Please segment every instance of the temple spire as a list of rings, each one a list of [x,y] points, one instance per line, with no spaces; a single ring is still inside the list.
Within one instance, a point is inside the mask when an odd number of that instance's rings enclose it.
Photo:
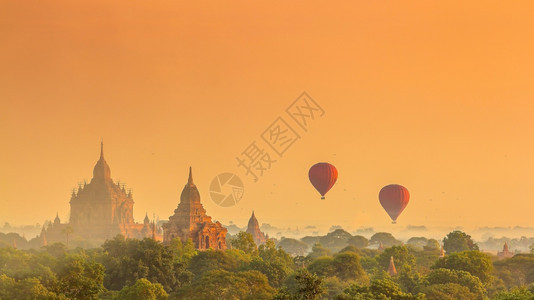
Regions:
[[[188,185],[190,185],[190,186],[194,185],[192,175],[192,170],[191,165],[189,171]]]
[[[150,222],[148,215],[148,213],[146,212],[144,220],[143,219],[144,224],[148,226]]]
[[[250,218],[248,224],[246,232],[252,235],[253,239],[257,246],[266,242],[267,238],[263,232],[261,232],[258,220],[256,218],[253,210]]]
[[[388,272],[390,276],[394,276],[397,275],[396,267],[395,266],[393,256],[391,256],[390,259],[389,267],[388,268]]]
[[[155,213],[153,213],[152,228],[152,238],[155,242],[156,238],[156,228]]]
[[[41,246],[46,247],[48,245],[46,237],[46,233],[43,231],[41,234],[41,242],[40,240]]]
[[[95,166],[93,170],[93,178],[104,179],[110,179],[110,169],[106,162],[104,158],[103,147],[103,139],[101,142],[101,150],[100,157]]]

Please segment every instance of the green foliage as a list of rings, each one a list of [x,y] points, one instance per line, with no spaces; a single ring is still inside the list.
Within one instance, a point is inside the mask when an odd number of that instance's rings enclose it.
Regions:
[[[266,275],[271,286],[276,287],[280,287],[284,281],[291,272],[294,266],[293,261],[287,253],[281,249],[277,249],[273,241],[269,240],[258,248],[258,256],[253,257],[248,268],[251,270],[256,270]]]
[[[425,246],[423,251],[412,251],[412,254],[415,256],[417,268],[419,272],[425,273],[429,273],[430,269],[439,258],[440,254],[440,249],[432,249],[429,247]]]
[[[57,280],[56,275],[51,268],[55,266],[57,259],[48,255],[45,253],[41,253],[37,255],[30,255],[29,253],[10,247],[0,249],[0,274],[4,274],[16,280],[23,280],[29,278],[36,278],[49,289],[53,288],[55,285]]]
[[[334,272],[334,270],[333,261],[334,261],[333,257],[328,256],[324,256],[315,259],[312,262],[308,267],[308,270],[312,273],[316,274],[319,276],[324,277],[333,276]]]
[[[365,300],[409,300],[424,299],[424,295],[413,295],[402,291],[398,284],[394,282],[391,278],[385,277],[386,278],[372,280],[370,286],[363,286],[355,284],[352,285],[344,291],[344,295],[340,295],[337,299]]]
[[[339,251],[338,253],[349,252],[357,253],[358,254],[360,253],[360,249],[355,246],[351,245],[350,245],[348,246],[347,246]]]
[[[258,248],[254,241],[253,236],[249,233],[241,231],[231,239],[231,244],[233,248],[241,250],[246,253],[249,254],[256,254],[258,250]]]
[[[479,250],[478,245],[475,244],[471,238],[471,236],[461,231],[453,231],[448,234],[443,240],[443,247],[447,254],[451,254],[457,252],[472,250]]]
[[[303,255],[307,252],[308,248],[309,248],[307,244],[301,241],[295,239],[289,238],[282,238],[282,239],[278,244],[278,246],[288,253],[292,255]]]
[[[180,242],[182,241],[178,237],[171,240],[170,245],[169,245],[173,253],[176,262],[182,262],[187,263],[193,256],[197,254],[197,252],[194,245],[192,241],[192,239],[188,239],[185,243]]]
[[[354,253],[340,253],[335,255],[332,264],[334,271],[334,276],[346,281],[351,280],[355,280],[364,283],[368,282],[368,278],[365,272],[360,263],[360,258],[358,254]]]
[[[493,266],[490,255],[477,251],[465,251],[463,252],[454,253],[436,261],[432,269],[436,269],[443,268],[451,270],[466,271],[472,275],[478,277],[484,285],[489,284],[493,278],[492,276]]]
[[[441,246],[437,240],[433,239],[429,239],[427,242],[427,244],[422,248],[426,251],[430,251],[435,250],[439,251],[441,250]]]
[[[280,287],[292,270],[282,263],[278,261],[270,262],[264,260],[260,257],[253,257],[253,258],[248,267],[249,270],[255,270],[260,272],[266,276],[268,280],[270,285],[274,287]]]
[[[300,240],[305,243],[310,247],[314,245],[315,244],[319,243],[319,241],[321,238],[321,236],[306,236],[300,239]]]
[[[66,299],[66,298],[57,296],[56,294],[50,291],[45,287],[41,284],[37,278],[28,278],[18,281],[3,274],[0,277],[0,299],[22,300],[31,299],[41,300],[50,299]]]
[[[178,292],[177,296],[181,299],[271,299],[274,293],[274,289],[269,286],[267,278],[259,272],[255,271],[247,271],[234,273],[223,270],[210,270],[205,273],[196,281],[190,286],[185,288]]]
[[[314,259],[320,257],[326,256],[330,256],[331,255],[331,251],[328,249],[324,247],[319,243],[317,243],[313,245],[312,250],[308,255],[307,257],[311,259]]]
[[[395,265],[397,270],[401,270],[406,264],[411,267],[415,266],[416,261],[414,256],[410,250],[405,246],[392,246],[394,247],[387,248],[379,255],[375,258],[381,268],[384,270],[387,270],[390,262],[390,257],[393,256]]]
[[[300,267],[300,268],[304,268],[308,266],[311,263],[312,259],[307,256],[294,256],[293,259],[294,265]]]
[[[93,261],[90,261],[81,256],[72,254],[67,256],[59,262],[57,274],[59,280],[57,286],[57,293],[63,295],[64,295],[70,299],[98,299],[98,295],[105,290],[103,285],[105,270],[102,265]]]
[[[265,244],[260,245],[258,251],[258,255],[265,261],[270,262],[274,262],[278,261],[287,266],[293,268],[294,265],[291,256],[281,248],[276,248],[275,242],[271,240],[267,240]]]
[[[136,300],[140,299],[147,300],[164,300],[168,298],[168,294],[164,290],[162,285],[158,283],[152,283],[146,279],[142,278],[137,280],[135,284],[131,286],[126,286],[122,288],[119,294],[112,299],[119,300]]]
[[[352,239],[352,235],[346,231],[342,229],[336,229],[325,236],[321,238],[320,237],[319,243],[334,253],[337,252],[348,245],[348,242],[351,237]]]
[[[17,249],[27,249],[32,246],[25,238],[21,236],[17,233],[12,232],[8,233],[1,233],[0,231],[0,248],[9,247],[13,249],[15,245]]]
[[[361,256],[360,262],[362,266],[366,273],[371,274],[371,273],[375,273],[380,267],[376,259],[367,256],[363,256],[362,258]]]
[[[129,299],[197,299],[301,299],[396,299],[489,299],[533,299],[534,286],[528,287],[528,283],[534,283],[534,254],[518,254],[512,258],[492,261],[490,256],[478,251],[467,251],[451,253],[444,258],[439,258],[439,242],[422,238],[411,238],[408,246],[395,246],[387,248],[382,252],[347,244],[341,251],[332,256],[329,248],[316,244],[308,256],[291,257],[282,247],[277,247],[271,239],[257,248],[251,247],[250,236],[243,234],[235,237],[234,249],[223,251],[196,251],[191,240],[184,243],[177,239],[166,245],[150,240],[132,240],[119,236],[105,243],[102,247],[89,250],[78,248],[69,250],[62,244],[52,244],[39,250],[22,250],[9,247],[0,248],[0,299],[102,299],[106,300]],[[303,254],[308,247],[303,242],[284,238],[285,243]],[[391,278],[386,272],[390,256],[394,257],[399,275]],[[341,239],[347,236],[343,230],[337,230],[329,235]],[[295,272],[296,266],[308,266]],[[369,284],[368,273],[373,279]]]
[[[486,291],[482,283],[479,278],[474,276],[468,272],[459,270],[439,269],[434,269],[426,278],[427,286],[442,284],[446,284],[451,283],[460,285],[467,288],[474,297],[469,299],[484,299]],[[452,288],[450,285],[448,288]]]
[[[289,279],[289,283],[283,288],[275,295],[274,299],[285,300],[313,300],[318,298],[322,294],[326,291],[323,285],[323,279],[315,274],[310,273],[307,269],[300,269]]]
[[[511,288],[518,285],[524,285],[534,283],[534,254],[518,254],[511,258],[500,260],[494,262],[495,274],[498,278],[502,280],[506,288]]]
[[[424,237],[413,237],[409,239],[406,244],[413,247],[418,250],[423,250],[423,246],[424,248],[428,243],[428,239]]]
[[[115,290],[120,290],[122,287],[135,284],[138,279],[145,278],[154,283],[160,283],[164,287],[166,291],[173,291],[190,282],[192,274],[185,269],[185,263],[179,262],[175,259],[173,249],[151,239],[138,240],[134,239],[127,239],[119,235],[113,239],[105,242],[102,247],[104,251],[102,258],[100,259],[106,270],[106,274],[104,284],[108,289]]]
[[[400,243],[402,242],[394,238],[394,236],[390,233],[383,232],[379,232],[374,234],[371,238],[369,242],[372,244],[377,244],[382,243],[384,247],[389,247],[402,244]]]
[[[413,270],[411,266],[405,264],[400,271],[398,275],[397,280],[400,285],[404,291],[411,293],[415,293],[419,292],[422,284],[423,279],[420,273]]]
[[[67,246],[61,243],[54,243],[45,247],[44,247],[46,252],[52,256],[56,258],[60,258],[64,256],[66,254],[67,250]]]
[[[338,295],[342,294],[344,290],[350,286],[351,282],[342,280],[337,277],[333,276],[333,277],[324,278],[323,281],[323,286],[325,290],[325,292],[321,295],[321,299],[333,299]]]
[[[453,283],[447,283],[443,284],[437,284],[431,285],[427,287],[423,290],[425,295],[428,300],[468,300],[479,299],[476,295],[471,292],[468,288],[459,284]]]
[[[348,244],[354,246],[358,248],[364,248],[368,246],[369,244],[369,240],[363,236],[359,235],[357,235],[349,238],[347,242]]]
[[[502,292],[497,294],[493,299],[498,300],[530,300],[534,299],[534,285],[529,288],[522,286],[523,287],[518,287],[514,288],[507,292]]]
[[[352,281],[357,280],[360,282],[364,283],[368,281],[366,273],[360,264],[360,257],[355,253],[346,252],[337,254],[333,257],[327,256],[320,257],[312,261],[312,263],[307,267],[310,272],[322,277],[332,277],[334,276],[346,281],[350,280]]]
[[[224,251],[211,250],[201,251],[197,255],[193,257],[189,263],[188,268],[196,277],[198,277],[205,273],[209,271],[218,269],[228,271],[235,271],[238,269],[239,265],[238,259],[233,255],[229,254],[230,250]]]

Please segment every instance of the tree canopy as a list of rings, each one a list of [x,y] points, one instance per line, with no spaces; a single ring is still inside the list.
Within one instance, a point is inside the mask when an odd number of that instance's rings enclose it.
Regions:
[[[472,250],[479,250],[478,246],[475,244],[471,238],[471,236],[461,231],[453,231],[448,234],[443,240],[443,247],[445,251],[449,254],[451,253]]]

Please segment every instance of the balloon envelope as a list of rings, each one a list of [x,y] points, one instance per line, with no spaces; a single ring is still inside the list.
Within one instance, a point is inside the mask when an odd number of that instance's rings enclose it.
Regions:
[[[315,188],[321,195],[321,199],[324,199],[325,194],[330,190],[335,183],[337,179],[338,175],[337,169],[331,164],[322,162],[323,163],[318,163],[312,166],[309,171],[309,179],[312,184]]]
[[[391,218],[395,225],[397,219],[407,205],[409,201],[409,194],[408,190],[404,187],[400,185],[396,184],[392,184],[384,187],[380,190],[379,195],[379,200],[381,204]]]

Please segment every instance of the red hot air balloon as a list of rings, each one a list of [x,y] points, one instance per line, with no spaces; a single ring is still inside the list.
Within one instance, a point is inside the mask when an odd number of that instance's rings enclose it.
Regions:
[[[321,195],[321,199],[325,199],[325,195],[332,187],[335,183],[337,179],[338,175],[337,169],[332,165],[328,163],[318,163],[312,166],[309,171],[309,179],[312,184],[315,188]]]
[[[407,205],[409,201],[409,194],[408,190],[404,187],[400,185],[396,184],[392,184],[384,187],[380,190],[379,195],[379,200],[381,204],[391,218],[393,222],[391,223],[396,224],[397,219]]]

